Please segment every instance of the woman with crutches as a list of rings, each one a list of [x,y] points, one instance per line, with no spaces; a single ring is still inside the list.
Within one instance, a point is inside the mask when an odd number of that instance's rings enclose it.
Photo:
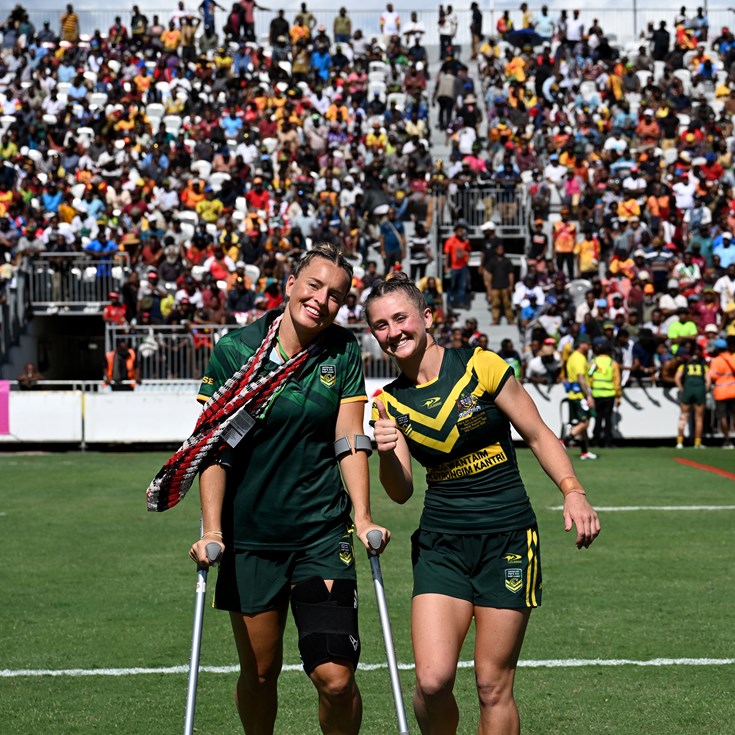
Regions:
[[[352,269],[332,245],[319,245],[306,254],[287,281],[285,311],[269,313],[255,323],[225,336],[217,344],[200,389],[200,400],[206,401],[255,355],[254,387],[263,375],[268,392],[255,413],[232,422],[225,437],[228,447],[207,464],[200,477],[203,535],[191,548],[190,555],[198,564],[207,565],[206,544],[216,541],[223,549],[215,595],[215,607],[229,611],[241,668],[235,696],[241,720],[247,735],[271,735],[277,712],[277,681],[282,665],[282,641],[289,600],[299,633],[299,646],[303,667],[319,692],[319,722],[323,733],[357,734],[361,720],[361,700],[354,676],[359,656],[353,534],[368,548],[367,534],[376,529],[381,535],[380,551],[389,540],[389,531],[373,523],[370,510],[367,458],[371,445],[362,428],[365,394],[360,348],[350,332],[332,323],[351,286]],[[290,369],[296,360],[299,366],[284,379],[278,368]]]
[[[478,348],[444,349],[431,336],[432,317],[420,291],[403,273],[375,284],[365,304],[367,320],[383,351],[397,362],[402,374],[384,389],[373,406],[374,434],[380,456],[380,480],[391,498],[402,504],[413,495],[412,457],[426,468],[428,486],[420,526],[412,538],[414,575],[412,631],[417,681],[413,705],[423,735],[450,735],[457,732],[460,715],[452,692],[461,648],[474,616],[476,628],[475,670],[480,708],[479,732],[485,735],[515,735],[521,730],[513,693],[514,674],[530,612],[541,603],[541,571],[536,520],[520,476],[510,432],[512,422],[564,496],[565,530],[577,526],[576,546],[586,549],[599,533],[599,523],[562,445],[540,417],[534,403],[515,378],[511,367],[495,354]]]

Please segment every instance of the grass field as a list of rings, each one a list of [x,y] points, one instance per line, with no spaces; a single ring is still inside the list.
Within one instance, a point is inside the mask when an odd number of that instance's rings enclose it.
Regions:
[[[596,506],[732,506],[728,509],[600,511],[604,531],[591,549],[577,552],[557,509],[560,498],[526,449],[519,452],[522,469],[539,521],[543,542],[544,604],[532,617],[515,689],[525,734],[704,735],[735,733],[735,591],[735,487],[734,478],[675,461],[680,457],[735,474],[735,454],[717,450],[619,449],[606,452],[597,463],[578,463],[578,471]],[[0,501],[2,616],[0,626],[0,734],[40,735],[176,733],[182,730],[187,673],[124,673],[103,676],[99,670],[168,668],[188,664],[195,575],[186,553],[198,530],[198,505],[195,490],[179,507],[164,514],[147,514],[143,490],[166,456],[160,453],[86,453],[0,456],[3,480]],[[390,527],[395,537],[382,561],[399,662],[410,664],[409,612],[410,594],[409,538],[420,512],[421,495],[402,508],[386,499],[374,481],[374,518]],[[204,672],[200,676],[196,728],[205,735],[234,735],[241,732],[232,701],[235,673]],[[315,694],[302,672],[288,669],[281,676],[278,732],[290,735],[317,733]],[[365,707],[363,734],[379,735],[396,731],[387,671],[381,667],[358,674]],[[360,553],[362,663],[381,664],[384,655],[367,559]],[[236,663],[226,615],[206,608],[202,666],[227,667]],[[456,690],[462,713],[461,733],[476,733],[477,708],[471,667],[459,671]],[[292,625],[288,625],[285,663],[299,664]],[[401,677],[408,707],[414,672],[404,669]],[[656,659],[673,659],[644,667],[618,661],[651,662]],[[88,675],[50,674],[72,669]],[[471,640],[461,659],[471,660]],[[419,732],[409,711],[411,732]]]

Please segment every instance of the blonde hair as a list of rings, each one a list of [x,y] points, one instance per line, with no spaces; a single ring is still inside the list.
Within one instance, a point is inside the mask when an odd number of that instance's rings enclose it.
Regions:
[[[422,292],[410,278],[404,272],[398,272],[383,280],[379,280],[375,282],[364,304],[364,309],[368,323],[371,324],[370,315],[370,307],[373,302],[382,297],[395,293],[401,293],[416,306],[419,311],[422,312],[429,307]]]

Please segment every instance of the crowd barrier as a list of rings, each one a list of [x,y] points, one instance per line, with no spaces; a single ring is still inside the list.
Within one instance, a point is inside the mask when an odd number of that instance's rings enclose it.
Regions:
[[[117,252],[111,256],[100,258],[81,257],[74,253],[46,253],[36,256],[27,266],[30,276],[30,300],[37,312],[54,312],[63,307],[67,310],[97,313],[109,302],[108,295],[110,291],[119,291],[131,271],[129,255],[123,252]]]
[[[0,365],[6,360],[11,347],[17,344],[21,334],[29,319],[28,306],[28,293],[26,275],[23,271],[18,271],[12,279],[6,282],[4,290],[0,294]]]
[[[38,445],[71,444],[80,446],[120,444],[178,444],[188,437],[195,424],[200,408],[195,399],[199,383],[195,381],[181,381],[176,383],[151,383],[138,386],[134,392],[113,392],[96,382],[82,382],[63,386],[47,382],[30,391],[11,390],[5,393],[7,402],[1,402],[0,429],[6,427],[5,433],[0,433],[0,445],[8,449],[16,445],[31,444]],[[671,441],[676,435],[679,408],[675,390],[634,387],[626,390],[620,407],[614,414],[617,439]],[[547,386],[526,385],[545,422],[558,434],[566,411],[564,402],[565,392],[561,385]],[[369,399],[378,394],[386,380],[367,379],[366,384]],[[370,403],[365,408],[365,432],[373,436],[369,425]],[[514,432],[516,441],[521,438]]]
[[[113,351],[120,340],[125,340],[136,353],[139,377],[145,386],[151,381],[182,380],[197,380],[204,374],[214,347],[221,337],[232,329],[237,329],[239,325],[208,325],[189,323],[183,325],[129,326],[106,325],[105,336],[105,352]],[[355,335],[362,349],[364,370],[366,377],[388,380],[395,378],[397,373],[393,363],[385,357],[365,326],[347,325]]]

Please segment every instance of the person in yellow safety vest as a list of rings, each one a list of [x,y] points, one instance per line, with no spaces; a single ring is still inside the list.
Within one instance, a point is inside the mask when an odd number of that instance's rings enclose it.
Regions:
[[[565,377],[564,385],[567,392],[567,401],[569,409],[569,421],[564,427],[562,442],[568,448],[575,444],[580,445],[580,460],[597,460],[597,455],[589,451],[587,436],[591,409],[595,408],[594,399],[590,391],[587,377],[589,370],[589,366],[587,357],[590,345],[590,340],[588,334],[579,334],[575,341],[575,348],[568,358],[565,364]]]
[[[611,357],[612,346],[609,340],[602,338],[596,338],[593,343],[595,355],[589,369],[589,378],[591,395],[594,399],[596,413],[592,441],[593,445],[609,447],[613,446],[613,408],[619,406],[622,395],[621,378],[621,371],[618,362]]]
[[[113,391],[129,391],[134,390],[136,377],[137,377],[136,354],[134,350],[130,348],[126,340],[119,340],[116,349],[106,353],[106,359],[105,382],[110,385]]]

